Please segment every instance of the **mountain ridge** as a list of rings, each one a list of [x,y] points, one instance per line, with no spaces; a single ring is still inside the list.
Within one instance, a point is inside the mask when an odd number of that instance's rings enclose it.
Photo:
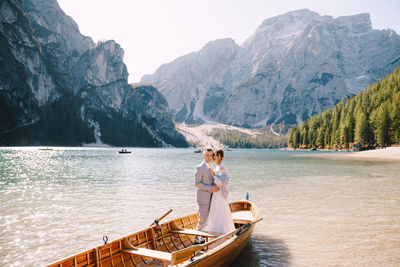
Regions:
[[[157,87],[167,100],[174,118],[177,122],[198,123],[210,120],[232,125],[251,127],[259,127],[284,121],[288,124],[296,124],[323,110],[331,107],[347,96],[354,94],[387,74],[400,64],[400,38],[393,30],[376,30],[372,29],[369,13],[362,13],[357,15],[334,18],[330,16],[321,16],[317,13],[304,8],[267,19],[240,45],[226,45],[223,40],[211,41],[215,46],[211,62],[205,49],[190,53],[190,57],[183,56],[169,63],[163,65],[153,74],[143,76],[141,81],[152,84]],[[214,66],[217,62],[221,68],[208,71],[200,66]],[[185,62],[180,62],[181,58],[185,58]]]

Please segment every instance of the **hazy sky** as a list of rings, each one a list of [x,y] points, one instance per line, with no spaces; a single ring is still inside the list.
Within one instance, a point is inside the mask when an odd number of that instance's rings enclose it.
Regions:
[[[328,1],[320,0],[58,0],[59,4],[66,14],[72,17],[78,24],[82,34],[92,37],[94,41],[114,39],[125,50],[124,61],[128,68],[130,82],[137,82],[144,74],[153,73],[161,64],[170,62],[176,58],[193,51],[199,51],[207,42],[217,39],[230,37],[240,44],[255,31],[257,27],[265,19],[294,10],[306,8],[317,12],[321,15],[329,15],[334,17],[364,13],[370,13],[373,29],[392,29],[400,34],[400,21],[399,17],[400,1],[396,0],[332,0]]]

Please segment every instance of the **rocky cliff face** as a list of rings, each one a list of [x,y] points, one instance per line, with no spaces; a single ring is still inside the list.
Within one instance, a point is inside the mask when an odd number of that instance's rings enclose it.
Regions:
[[[369,14],[364,14],[335,18],[328,16],[321,16],[309,10],[298,10],[265,20],[257,29],[242,45],[238,46],[230,39],[211,42],[198,52],[189,54],[162,66],[152,75],[143,76],[142,81],[150,83],[157,87],[166,98],[170,106],[172,113],[177,121],[195,122],[210,120],[236,125],[253,127],[285,121],[287,124],[298,123],[323,110],[331,107],[346,96],[356,93],[390,72],[400,64],[400,38],[393,30],[372,30]]]
[[[17,145],[43,144],[48,145],[78,145],[95,142],[116,145],[156,146],[167,145],[186,146],[183,137],[176,132],[163,97],[152,87],[133,87],[128,84],[128,73],[123,60],[124,50],[113,41],[95,44],[92,39],[81,35],[75,22],[62,11],[55,0],[36,0],[26,1],[6,0],[0,2],[0,144]],[[139,93],[152,92],[145,98]]]
[[[179,58],[171,63],[161,66],[154,75],[148,75],[143,77],[142,81],[151,83],[159,89],[167,100],[172,113],[177,121],[185,121],[189,123],[193,123],[202,122],[204,112],[209,113],[209,106],[215,107],[226,97],[224,89],[220,90],[221,85],[224,81],[224,73],[227,66],[231,63],[235,56],[239,47],[232,39],[223,39],[208,43],[202,50],[196,53],[192,53]],[[208,103],[203,106],[203,102]],[[206,98],[211,101],[205,101]]]

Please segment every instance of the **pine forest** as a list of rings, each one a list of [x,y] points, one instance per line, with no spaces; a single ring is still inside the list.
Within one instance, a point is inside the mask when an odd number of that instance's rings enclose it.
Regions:
[[[295,126],[290,129],[288,133],[288,145],[293,148],[308,149],[306,148],[345,149],[351,148],[356,143],[360,143],[362,148],[386,147],[395,144],[400,144],[400,67],[399,67],[383,79],[378,80],[375,84],[371,85],[365,90],[354,96],[346,99],[340,102],[333,108],[313,116],[299,126]]]

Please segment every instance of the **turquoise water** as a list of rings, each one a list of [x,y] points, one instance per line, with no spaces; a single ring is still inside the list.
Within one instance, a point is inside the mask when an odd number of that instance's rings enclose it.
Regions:
[[[166,219],[170,219],[197,211],[193,182],[194,167],[202,161],[201,154],[195,154],[192,149],[165,149],[131,148],[132,154],[117,154],[118,148],[56,148],[52,151],[41,151],[36,147],[21,148],[0,148],[0,266],[40,266],[102,244],[102,236],[106,235],[112,240],[131,233],[149,225],[154,220],[172,207],[173,211]],[[261,216],[265,219],[257,225],[252,240],[232,266],[400,266],[400,163],[390,163],[319,159],[300,155],[314,153],[272,150],[233,150],[226,153],[225,163],[231,178],[230,201],[242,199],[246,192],[259,207]]]

